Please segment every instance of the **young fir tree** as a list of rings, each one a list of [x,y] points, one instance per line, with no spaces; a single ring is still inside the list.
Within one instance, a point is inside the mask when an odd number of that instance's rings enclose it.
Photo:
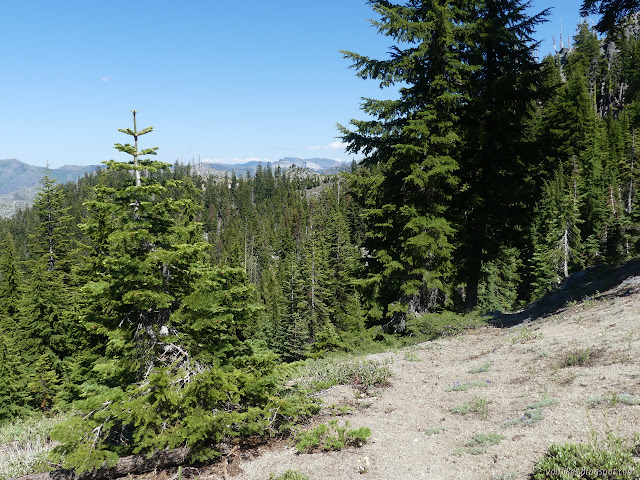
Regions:
[[[448,218],[448,206],[457,181],[455,173],[458,167],[454,156],[459,146],[459,139],[455,129],[456,113],[466,100],[461,87],[471,67],[460,58],[459,50],[463,29],[459,0],[436,0],[431,2],[411,1],[405,4],[371,0],[369,4],[381,18],[373,22],[379,32],[395,41],[389,60],[378,60],[350,52],[343,52],[361,78],[377,80],[382,88],[404,83],[399,90],[399,98],[394,100],[365,99],[361,107],[371,120],[351,120],[352,129],[340,127],[350,152],[364,154],[362,174],[353,177],[352,189],[362,208],[367,231],[364,246],[368,253],[366,260],[366,278],[362,281],[370,303],[368,314],[370,321],[397,331],[404,331],[407,313],[425,311],[442,302],[446,296],[448,278],[451,272],[452,239],[454,231]]]
[[[243,270],[239,268],[209,266],[200,224],[193,218],[195,210],[188,199],[173,198],[170,191],[179,186],[166,171],[170,165],[143,157],[156,154],[156,148],[138,149],[138,138],[152,131],[151,127],[137,131],[135,110],[134,126],[120,131],[132,137],[133,144],[116,144],[116,149],[132,156],[129,162],[106,161],[109,171],[132,171],[129,184],[118,188],[102,185],[97,188],[95,198],[87,202],[89,216],[83,228],[93,244],[86,261],[95,272],[82,289],[86,302],[84,306],[86,327],[103,333],[107,338],[105,356],[94,365],[99,380],[84,387],[84,399],[76,406],[82,415],[71,418],[57,429],[55,436],[62,444],[57,450],[65,464],[81,470],[116,460],[119,455],[150,452],[182,446],[190,447],[191,460],[203,460],[217,454],[215,446],[225,437],[261,433],[272,424],[273,412],[281,401],[275,394],[275,355],[263,350],[255,351],[248,339],[247,327],[256,307],[252,305]],[[295,415],[295,406],[287,411]]]

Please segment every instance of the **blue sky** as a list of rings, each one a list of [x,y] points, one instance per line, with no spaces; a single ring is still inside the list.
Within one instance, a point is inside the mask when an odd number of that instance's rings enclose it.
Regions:
[[[358,79],[338,50],[345,49],[383,59],[391,40],[380,36],[367,20],[374,15],[364,0],[325,0],[319,3],[302,0],[247,0],[239,2],[213,0],[153,1],[22,0],[3,2],[0,19],[0,62],[0,158],[15,158],[33,165],[96,164],[103,160],[123,158],[113,147],[114,142],[127,142],[127,137],[116,130],[131,125],[131,109],[138,110],[139,127],[154,125],[155,132],[144,137],[142,147],[160,146],[158,159],[169,162],[204,159],[220,161],[277,160],[286,156],[339,158],[349,160],[337,138],[336,123],[347,124],[351,118],[364,118],[359,109],[360,97],[384,98],[390,95],[371,81]],[[541,55],[553,51],[551,37],[554,33],[558,44],[561,18],[565,37],[575,34],[580,0],[532,0],[533,12],[554,5],[551,21],[540,29]]]

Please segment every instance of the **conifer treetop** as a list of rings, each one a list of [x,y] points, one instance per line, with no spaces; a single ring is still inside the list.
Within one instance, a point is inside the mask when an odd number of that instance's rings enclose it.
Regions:
[[[134,141],[133,145],[127,143],[125,144],[115,143],[113,148],[130,155],[134,158],[128,162],[126,168],[134,171],[135,179],[135,186],[138,187],[142,185],[140,172],[141,170],[154,171],[168,167],[169,165],[162,162],[152,162],[148,159],[143,159],[138,157],[149,155],[157,155],[158,147],[154,147],[138,150],[138,138],[153,131],[153,127],[150,126],[138,131],[136,119],[137,110],[131,110],[133,117],[133,128],[117,129],[123,133],[132,136]],[[112,160],[105,163],[112,168],[119,168],[114,165],[118,163]]]

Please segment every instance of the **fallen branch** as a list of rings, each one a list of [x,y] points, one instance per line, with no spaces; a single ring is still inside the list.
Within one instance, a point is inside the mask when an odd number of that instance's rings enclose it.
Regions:
[[[189,451],[190,450],[186,447],[176,449],[167,451],[156,452],[149,457],[145,455],[136,455],[120,458],[115,466],[111,467],[102,467],[77,474],[72,470],[59,469],[50,472],[23,476],[12,480],[97,480],[112,479],[126,476],[132,474],[142,474],[156,469],[159,470],[170,468],[182,464],[185,460]]]

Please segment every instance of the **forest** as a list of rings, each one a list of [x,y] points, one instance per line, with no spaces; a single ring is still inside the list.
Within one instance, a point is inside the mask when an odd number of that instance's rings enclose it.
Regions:
[[[623,14],[606,10],[598,31],[585,22],[577,26],[571,48],[538,60],[532,34],[549,12],[528,16],[523,0],[406,2],[369,1],[380,19],[373,24],[392,43],[388,59],[372,59],[353,52],[341,52],[358,76],[398,90],[397,99],[362,99],[363,118],[338,127],[349,151],[364,158],[347,173],[323,176],[299,169],[283,170],[264,165],[252,176],[202,177],[188,165],[158,162],[156,147],[138,147],[152,142],[152,127],[138,129],[135,110],[132,125],[113,134],[118,160],[106,161],[104,169],[62,186],[45,175],[34,205],[0,222],[0,423],[41,413],[68,412],[68,418],[56,434],[58,462],[82,470],[131,454],[188,446],[193,462],[217,456],[216,445],[225,438],[284,432],[314,409],[312,400],[283,386],[280,379],[288,364],[338,353],[375,349],[375,345],[425,335],[439,315],[461,320],[496,311],[513,312],[559,287],[573,273],[599,264],[617,264],[637,257],[640,250],[640,211],[635,138],[640,121],[640,27],[635,6]],[[608,2],[587,1],[584,8],[608,8]]]

